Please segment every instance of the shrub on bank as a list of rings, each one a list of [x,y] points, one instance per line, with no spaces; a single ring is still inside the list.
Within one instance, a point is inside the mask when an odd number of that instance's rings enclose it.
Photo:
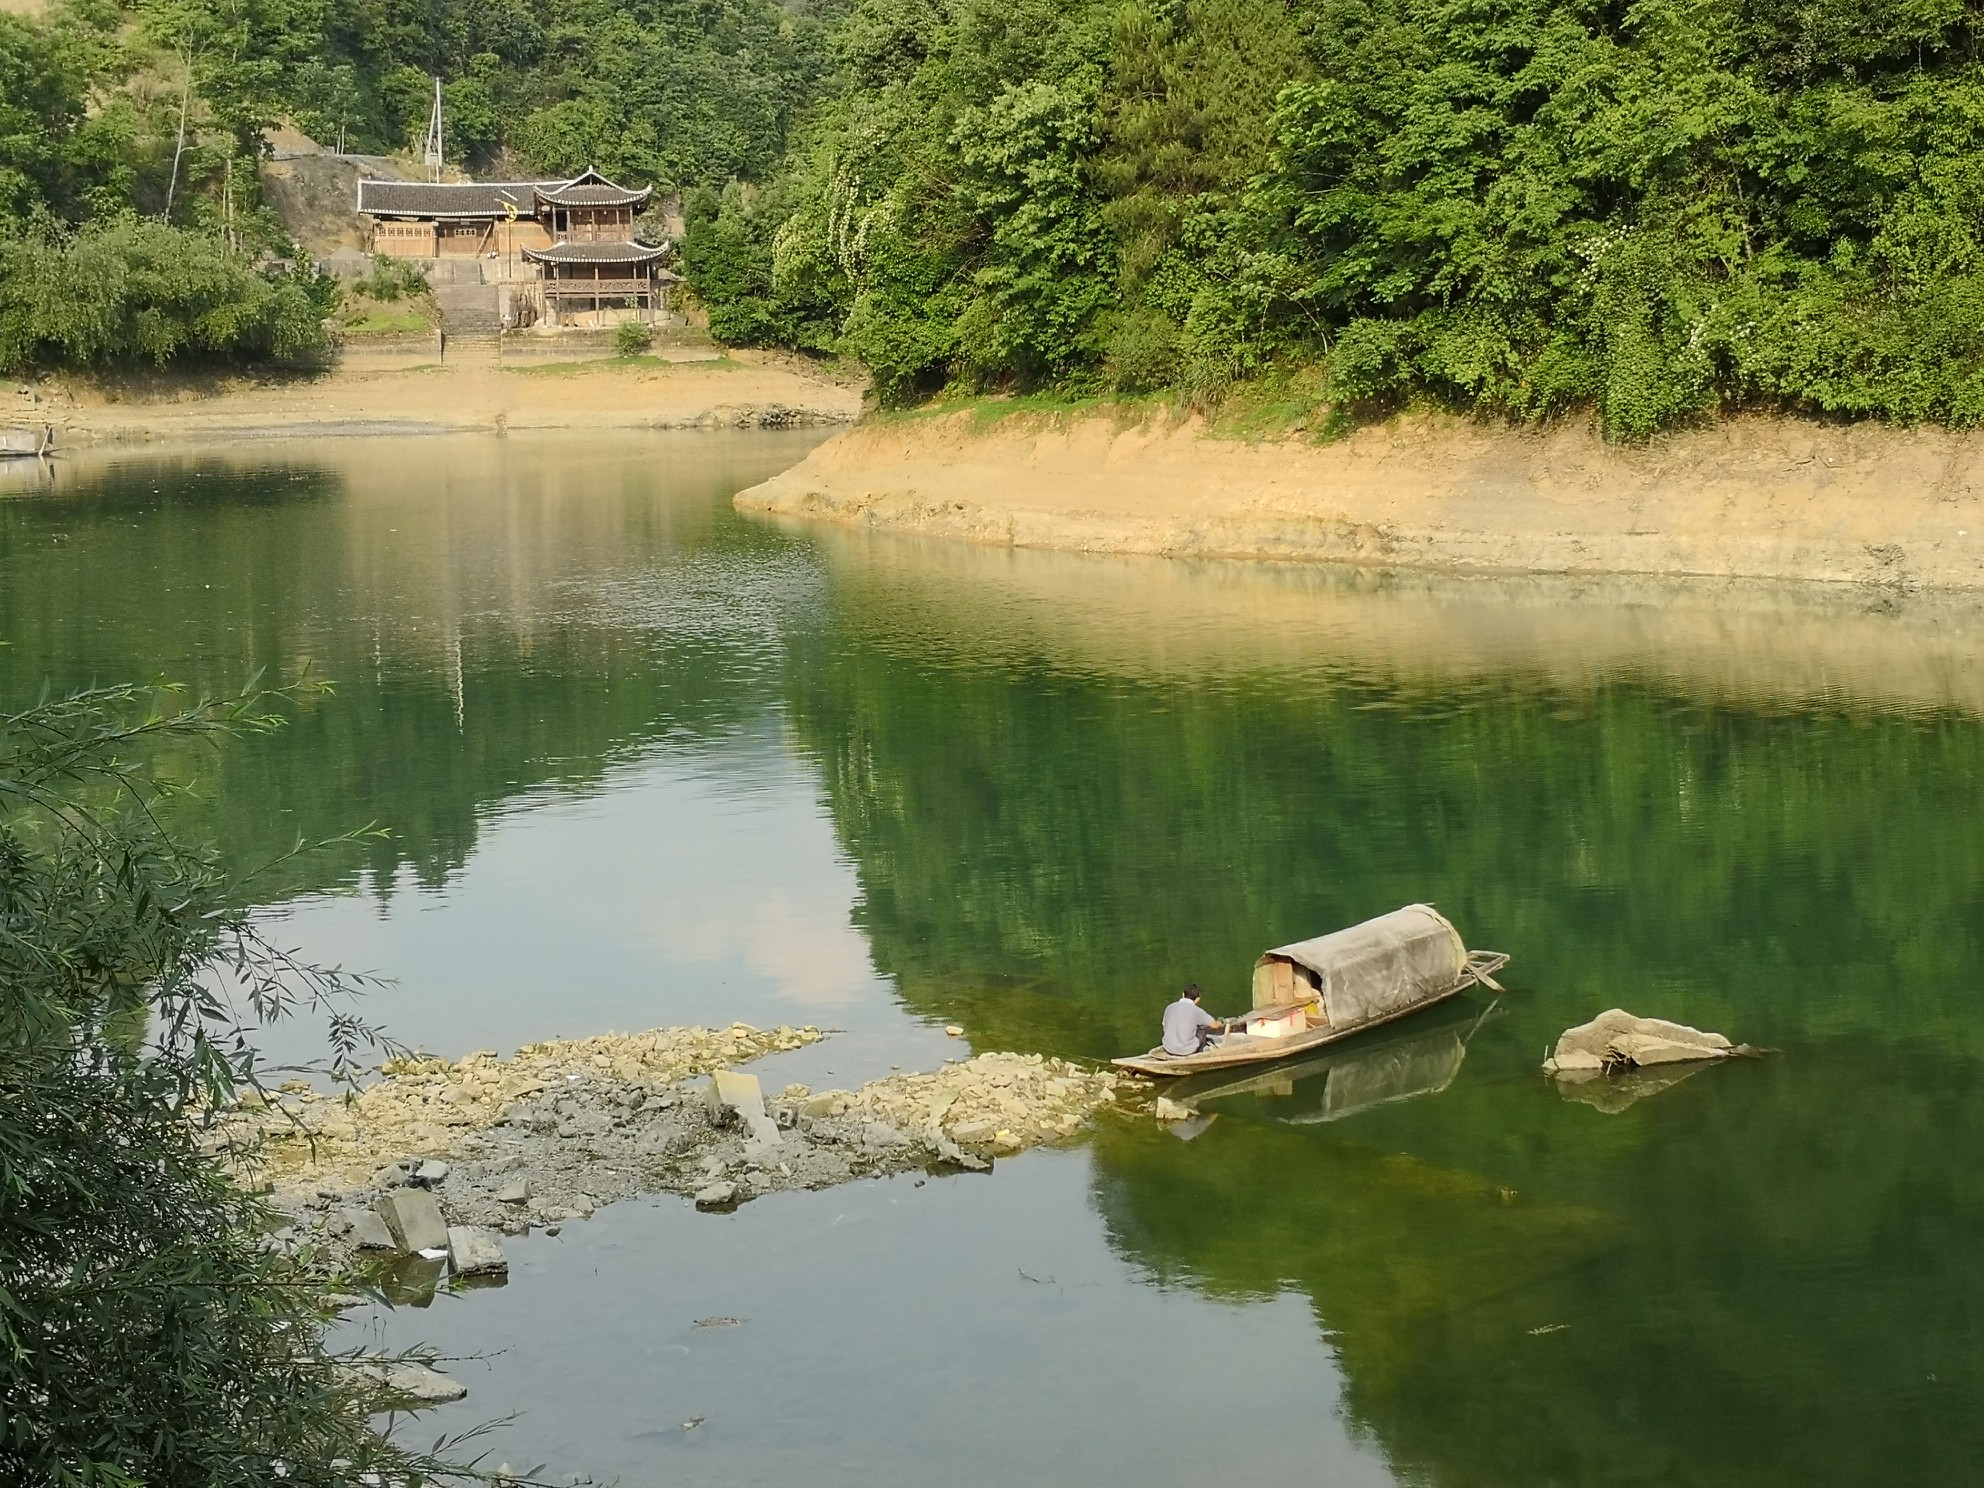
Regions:
[[[639,356],[649,351],[653,344],[653,330],[648,324],[634,321],[626,321],[616,326],[614,334],[614,347],[617,355],[629,358]]]
[[[377,301],[392,303],[405,299],[432,298],[432,287],[420,265],[412,261],[374,253],[370,272],[352,283],[355,290]]]
[[[67,235],[52,232],[0,241],[0,368],[59,367],[97,369],[197,360],[250,363],[283,361],[323,349],[322,318],[329,308],[305,281],[288,273],[266,275],[219,239],[149,221],[127,218]]]
[[[276,1218],[262,1201],[240,1190],[201,1138],[200,1120],[256,1081],[255,1055],[218,990],[225,975],[258,1022],[337,995],[340,978],[296,963],[258,937],[239,893],[210,854],[168,836],[152,811],[165,788],[134,757],[274,724],[249,698],[162,715],[135,689],[111,689],[39,706],[0,722],[0,1316],[0,1482],[100,1488],[263,1488],[272,1483],[327,1488],[422,1482],[447,1465],[377,1437],[366,1424],[383,1400],[325,1351],[326,1285],[262,1238]],[[346,1057],[362,1031],[346,1013],[333,1012],[333,1045]]]

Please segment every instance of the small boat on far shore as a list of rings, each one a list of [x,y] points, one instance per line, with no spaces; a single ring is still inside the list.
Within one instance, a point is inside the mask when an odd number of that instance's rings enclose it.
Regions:
[[[1253,970],[1253,1008],[1239,1020],[1242,1030],[1230,1031],[1199,1052],[1180,1056],[1157,1047],[1145,1054],[1115,1059],[1115,1066],[1151,1076],[1170,1078],[1285,1059],[1312,1051],[1435,1006],[1477,985],[1500,993],[1494,976],[1510,959],[1500,952],[1469,951],[1454,926],[1429,905],[1415,904],[1330,934],[1264,952]]]
[[[55,442],[52,426],[45,424],[38,429],[18,427],[0,428],[0,458],[20,458],[46,456],[53,451]]]

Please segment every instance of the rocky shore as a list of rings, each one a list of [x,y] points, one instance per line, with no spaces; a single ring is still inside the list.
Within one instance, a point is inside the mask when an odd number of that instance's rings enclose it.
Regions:
[[[848,1091],[789,1085],[767,1098],[757,1080],[734,1066],[823,1038],[813,1027],[761,1031],[739,1023],[726,1030],[691,1028],[528,1045],[508,1060],[483,1051],[456,1062],[418,1058],[388,1063],[377,1081],[354,1093],[327,1094],[293,1083],[265,1102],[253,1100],[217,1130],[215,1140],[233,1145],[244,1177],[266,1186],[289,1221],[268,1243],[309,1255],[313,1265],[331,1275],[362,1280],[375,1262],[403,1255],[466,1278],[502,1275],[501,1236],[560,1227],[618,1199],[659,1191],[692,1196],[701,1209],[724,1210],[764,1194],[922,1168],[988,1168],[996,1158],[1072,1137],[1135,1080],[1038,1055],[987,1052],[928,1072],[901,1072]]]

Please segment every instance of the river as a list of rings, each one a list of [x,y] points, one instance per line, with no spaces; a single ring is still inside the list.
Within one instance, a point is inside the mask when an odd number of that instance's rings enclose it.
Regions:
[[[317,959],[394,977],[364,1008],[396,1036],[439,1053],[674,1023],[815,1023],[842,1031],[768,1072],[825,1086],[933,1063],[970,1045],[1096,1058],[1148,1046],[1162,1002],[1196,979],[1216,1011],[1240,1006],[1255,953],[1415,900],[1435,901],[1475,945],[1511,953],[1507,993],[1207,1104],[1217,1118],[1190,1137],[1110,1117],[1082,1142],[971,1174],[767,1197],[725,1217],[642,1201],[512,1244],[510,1284],[354,1322],[348,1336],[441,1347],[472,1392],[417,1429],[456,1429],[515,1412],[485,1443],[491,1460],[635,1483],[1196,1484],[1221,1473],[1259,1482],[1587,1488],[1968,1483],[1984,1453],[1984,1017],[1984,837],[1976,815],[1984,684],[1976,606],[1900,593],[1391,575],[1005,552],[745,520],[727,498],[800,457],[813,434],[357,439],[81,457],[0,502],[0,671],[8,696],[137,677],[218,690],[312,674],[335,682],[277,734],[174,762],[200,789],[173,810],[242,868],[372,822],[390,830],[263,878],[271,931]],[[1711,1027],[1776,1052],[1603,1104],[1566,1096],[1536,1071],[1557,1032],[1613,1004]],[[272,1052],[307,1057],[314,1031],[274,1027]]]

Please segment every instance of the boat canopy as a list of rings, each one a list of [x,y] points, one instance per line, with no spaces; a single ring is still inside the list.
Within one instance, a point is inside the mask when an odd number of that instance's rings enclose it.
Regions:
[[[1252,985],[1255,1008],[1319,1001],[1328,1026],[1337,1031],[1380,1022],[1455,991],[1470,973],[1469,956],[1459,932],[1430,905],[1413,904],[1331,934],[1269,950],[1257,961]]]

